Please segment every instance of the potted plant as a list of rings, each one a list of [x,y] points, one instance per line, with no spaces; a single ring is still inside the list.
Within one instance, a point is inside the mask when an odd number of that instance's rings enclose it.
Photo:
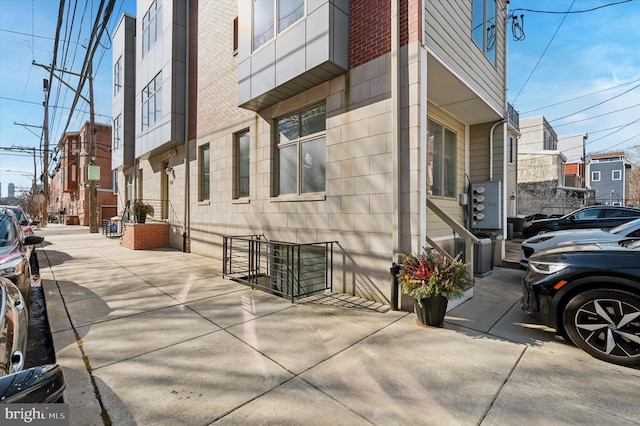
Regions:
[[[145,203],[140,200],[135,200],[131,207],[131,213],[134,217],[137,223],[146,223],[146,215],[154,215],[154,210],[152,205]]]
[[[463,262],[459,260],[459,256],[452,260],[448,258],[438,250],[425,248],[423,253],[416,255],[404,251],[401,255],[405,258],[399,265],[400,270],[397,276],[398,280],[402,287],[402,292],[415,298],[414,305],[416,314],[423,324],[441,327],[443,323],[448,300],[461,298],[468,281],[466,266]]]

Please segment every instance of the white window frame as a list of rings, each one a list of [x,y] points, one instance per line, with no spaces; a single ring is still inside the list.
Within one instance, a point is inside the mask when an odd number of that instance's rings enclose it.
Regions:
[[[622,180],[622,170],[618,169],[616,170],[612,170],[612,180],[616,181],[618,180]],[[616,178],[616,174],[618,175]]]
[[[274,126],[275,132],[274,141],[276,164],[274,187],[278,196],[293,196],[305,194],[317,194],[326,192],[326,104],[317,104],[286,115],[275,120]],[[316,121],[308,120],[310,124],[322,124],[321,129],[314,132],[305,133],[303,114],[315,112],[323,115],[324,119]],[[289,138],[282,132],[282,139],[279,126],[285,120],[293,120],[295,116],[296,136]],[[285,150],[289,152],[295,148],[295,155],[288,157],[284,161],[282,154]],[[286,184],[290,183],[295,180],[295,190],[284,189]],[[320,142],[323,147],[321,152],[312,151]],[[317,191],[305,190],[306,185],[316,188]],[[305,152],[305,147],[311,147],[311,151]],[[282,166],[285,161],[289,168]]]
[[[458,142],[458,137],[457,133],[443,124],[431,118],[428,118],[428,143],[427,152],[428,158],[428,187],[427,191],[430,196],[452,199],[457,197],[457,172],[458,166],[457,162]],[[438,127],[440,137],[437,141],[433,133],[434,127]]]
[[[300,2],[303,9],[301,15],[295,17],[295,20],[289,22],[283,23],[279,16],[281,9],[280,11],[281,0],[252,0],[252,20],[251,24],[252,36],[252,51],[255,51],[276,37],[297,22],[306,16],[306,0],[287,0],[286,3],[282,1],[282,4],[290,4],[294,1]],[[263,32],[264,33],[271,32],[264,37],[257,39],[256,41],[255,29],[256,3],[266,6],[271,5],[270,17],[273,17],[273,25]]]
[[[599,182],[601,179],[601,172],[599,171],[592,171],[591,176],[591,181],[594,182]],[[597,175],[597,179],[596,177]]]

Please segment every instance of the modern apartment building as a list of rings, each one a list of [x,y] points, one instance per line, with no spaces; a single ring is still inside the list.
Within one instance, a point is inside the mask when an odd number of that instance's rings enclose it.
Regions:
[[[158,202],[154,219],[171,223],[171,245],[216,258],[223,258],[223,235],[264,235],[268,240],[301,243],[334,241],[337,253],[333,258],[333,288],[389,304],[392,293],[390,267],[402,250],[417,252],[427,245],[436,245],[455,255],[455,236],[463,234],[471,246],[470,231],[506,235],[507,213],[516,194],[517,114],[505,101],[507,2],[503,1],[429,2],[418,0],[257,0],[181,1],[139,0],[135,29],[135,101],[114,97],[114,118],[118,111],[135,110],[135,137],[118,140],[124,153],[133,143],[135,155],[114,163],[121,185],[120,200],[141,199]],[[495,189],[487,206],[493,209],[490,219],[473,212],[472,186],[487,184]],[[121,22],[114,44],[114,65],[121,57],[132,35]],[[125,77],[132,64],[124,59]]]

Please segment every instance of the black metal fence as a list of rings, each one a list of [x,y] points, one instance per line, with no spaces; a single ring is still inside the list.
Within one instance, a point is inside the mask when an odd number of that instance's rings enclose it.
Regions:
[[[333,242],[321,242],[301,244],[267,240],[263,235],[249,235],[245,236],[223,236],[223,277],[230,277],[235,280],[250,285],[291,300],[293,302],[298,298],[304,297],[332,289],[333,267]]]

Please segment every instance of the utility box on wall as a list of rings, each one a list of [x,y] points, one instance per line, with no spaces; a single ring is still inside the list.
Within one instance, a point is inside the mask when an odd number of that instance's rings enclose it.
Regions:
[[[501,181],[487,181],[485,182],[477,182],[471,184],[471,227],[477,229],[500,229],[502,221],[501,218]]]

